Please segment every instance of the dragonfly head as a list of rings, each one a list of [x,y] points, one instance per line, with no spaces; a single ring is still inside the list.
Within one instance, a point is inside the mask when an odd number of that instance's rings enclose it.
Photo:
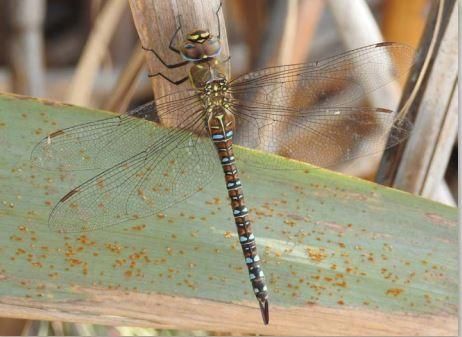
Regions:
[[[221,52],[221,42],[219,38],[211,35],[209,31],[203,30],[197,30],[187,35],[185,40],[183,44],[180,49],[181,56],[187,61],[196,62],[206,60],[217,57]]]

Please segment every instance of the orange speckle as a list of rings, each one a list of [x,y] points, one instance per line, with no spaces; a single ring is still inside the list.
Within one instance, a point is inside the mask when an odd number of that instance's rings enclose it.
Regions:
[[[78,259],[73,258],[69,258],[71,259],[68,259],[69,264],[72,266],[76,266],[82,264],[82,261]]]
[[[401,294],[404,290],[399,288],[391,288],[386,291],[386,295],[391,295],[396,297],[397,296]]]
[[[136,231],[141,231],[145,229],[146,227],[146,225],[144,224],[140,225],[136,225],[131,227],[131,230]]]
[[[341,281],[343,282],[336,282],[335,284],[336,286],[346,288],[346,284],[347,285],[345,281]]]
[[[316,262],[320,262],[324,260],[327,256],[325,253],[321,252],[321,249],[309,248],[307,248],[306,251],[307,254],[312,261]]]
[[[122,248],[119,244],[115,243],[106,243],[104,247],[114,253],[120,253],[120,252]]]

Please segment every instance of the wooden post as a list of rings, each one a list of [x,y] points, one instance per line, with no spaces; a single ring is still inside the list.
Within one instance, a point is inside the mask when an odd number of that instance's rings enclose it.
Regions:
[[[137,30],[143,47],[154,49],[166,63],[173,64],[183,61],[180,56],[168,48],[170,42],[176,29],[180,23],[182,28],[173,42],[176,46],[181,42],[184,35],[196,29],[209,29],[212,34],[218,34],[218,23],[216,12],[220,4],[219,0],[195,0],[191,1],[163,0],[150,1],[146,0],[129,0],[130,5]],[[155,74],[160,72],[172,79],[177,80],[187,75],[188,66],[173,69],[169,69],[162,64],[153,53],[145,51],[149,73]],[[159,76],[151,78],[155,97],[159,98],[164,95],[181,89]],[[228,55],[228,48],[226,31],[222,9],[218,14],[220,18],[221,39],[223,44],[223,55]],[[190,87],[188,82],[180,87]]]

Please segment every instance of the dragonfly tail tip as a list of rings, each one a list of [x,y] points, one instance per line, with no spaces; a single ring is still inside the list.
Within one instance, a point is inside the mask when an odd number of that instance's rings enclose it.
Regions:
[[[269,305],[268,300],[265,300],[262,302],[259,301],[259,303],[260,307],[263,321],[265,325],[268,325],[269,323]]]

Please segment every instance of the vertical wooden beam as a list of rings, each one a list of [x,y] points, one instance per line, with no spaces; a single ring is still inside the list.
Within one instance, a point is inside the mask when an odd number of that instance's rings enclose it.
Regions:
[[[143,47],[155,49],[165,62],[171,64],[183,61],[181,57],[168,48],[171,39],[180,22],[182,27],[174,41],[174,45],[181,43],[184,35],[196,29],[208,29],[215,36],[218,32],[218,23],[216,12],[220,4],[220,0],[194,0],[190,1],[170,0],[130,0],[129,2],[137,31]],[[188,74],[189,65],[174,69],[169,69],[162,64],[153,53],[146,51],[145,54],[150,74],[162,73],[173,80],[178,80]],[[151,78],[155,97],[160,97],[164,95],[181,89],[158,76]],[[226,30],[222,9],[219,13],[220,20],[221,38],[223,45],[223,54],[225,58],[229,54],[228,49]],[[190,88],[189,83],[183,83],[182,88]]]

